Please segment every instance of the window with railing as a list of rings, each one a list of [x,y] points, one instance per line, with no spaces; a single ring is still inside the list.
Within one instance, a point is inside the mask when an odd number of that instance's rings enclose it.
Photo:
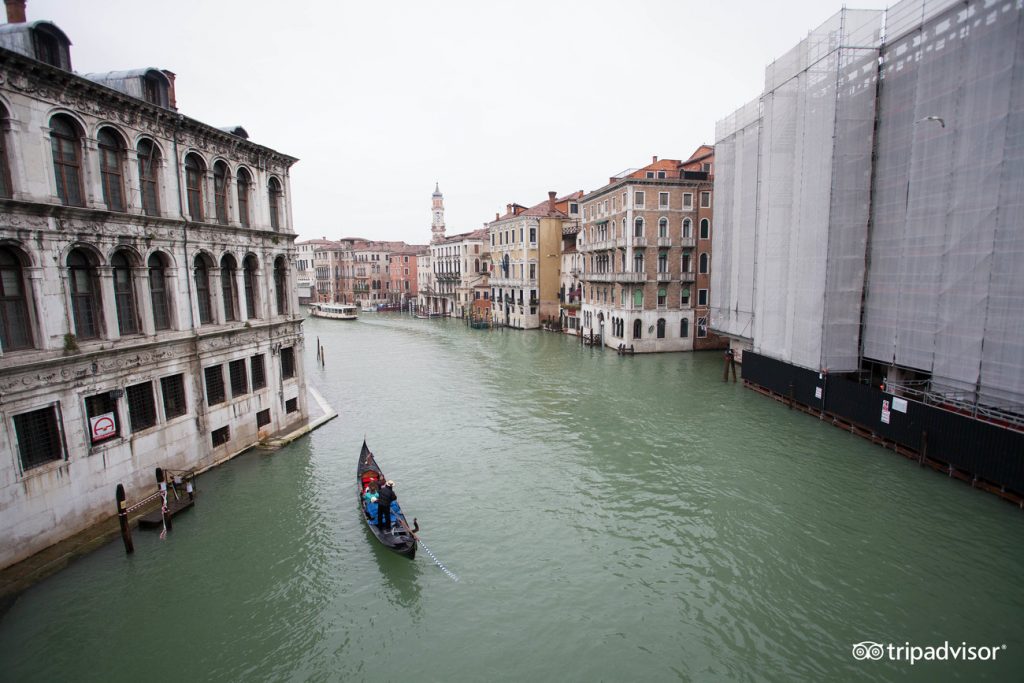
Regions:
[[[156,422],[156,406],[151,382],[148,381],[126,387],[125,392],[128,407],[131,429],[133,433],[154,426]]]
[[[17,441],[21,467],[25,471],[53,461],[65,459],[61,433],[58,406],[55,404],[13,416],[14,432]]]

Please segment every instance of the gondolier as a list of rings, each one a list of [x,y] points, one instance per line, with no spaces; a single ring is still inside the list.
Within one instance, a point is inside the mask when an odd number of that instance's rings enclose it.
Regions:
[[[391,511],[391,503],[396,500],[396,496],[393,490],[394,481],[388,480],[379,489],[378,493],[379,497],[377,511],[377,525],[382,531],[386,531],[390,530],[392,526]]]

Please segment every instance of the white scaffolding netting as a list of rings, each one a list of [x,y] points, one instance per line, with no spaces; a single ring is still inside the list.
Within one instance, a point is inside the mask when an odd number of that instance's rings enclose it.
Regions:
[[[906,0],[889,9],[879,103],[870,260],[862,335],[864,357],[932,374],[932,391],[997,406],[1021,406],[1024,383],[1024,150],[1024,33],[1020,0],[980,0],[973,2]]]
[[[805,40],[766,69],[766,88],[761,100],[759,165],[752,170],[759,179],[755,228],[753,341],[756,351],[803,367],[841,372],[859,367],[859,329],[866,243],[877,65],[883,13],[878,11],[843,10],[812,32]],[[734,186],[753,187],[755,182],[747,180]],[[734,205],[750,200],[732,195]]]
[[[717,170],[715,178],[715,215],[717,224],[729,228],[715,230],[712,235],[715,266],[712,270],[710,313],[712,327],[731,336],[750,340],[753,333],[754,254],[756,241],[757,189],[760,128],[760,99],[747,104],[716,125],[715,161]]]

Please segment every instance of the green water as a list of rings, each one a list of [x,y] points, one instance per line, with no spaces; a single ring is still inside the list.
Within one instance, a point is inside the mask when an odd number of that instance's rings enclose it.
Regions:
[[[393,314],[363,314],[358,322],[307,320],[307,375],[341,416],[278,453],[252,452],[200,477],[197,508],[177,518],[169,538],[138,530],[133,557],[113,542],[24,593],[0,622],[0,681],[319,681],[1020,680],[1024,666],[1024,517],[1020,510],[732,383],[722,384],[719,353],[624,357],[579,346],[570,338],[539,332],[467,330],[458,320],[418,320]],[[410,516],[419,517],[424,542],[460,580],[452,581],[424,552],[412,562],[381,549],[356,514],[354,467],[364,434]],[[898,645],[1004,645],[994,662],[924,662],[856,661],[851,646],[867,640]],[[312,363],[317,336],[328,350],[325,370]]]

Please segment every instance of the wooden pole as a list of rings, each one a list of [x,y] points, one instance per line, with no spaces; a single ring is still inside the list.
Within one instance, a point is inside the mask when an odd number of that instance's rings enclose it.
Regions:
[[[128,518],[125,490],[122,484],[118,484],[116,490],[116,504],[122,539],[125,546],[126,554],[132,554],[134,550]]]

